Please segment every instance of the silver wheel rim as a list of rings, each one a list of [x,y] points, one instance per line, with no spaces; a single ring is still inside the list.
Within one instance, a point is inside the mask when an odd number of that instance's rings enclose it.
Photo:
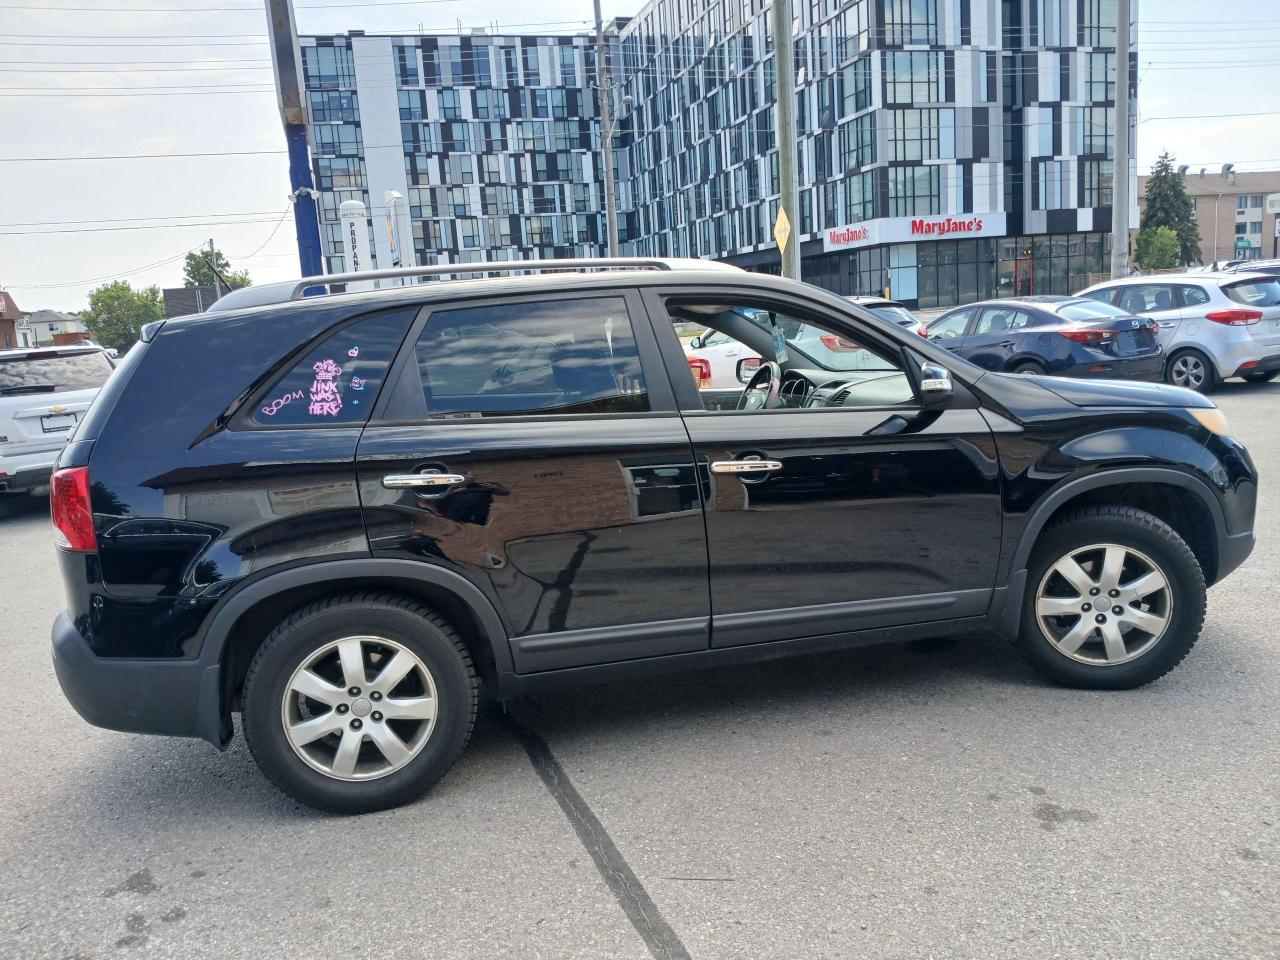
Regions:
[[[1132,661],[1151,650],[1167,631],[1171,619],[1173,595],[1167,576],[1150,557],[1130,547],[1107,543],[1075,549],[1048,568],[1037,589],[1035,612],[1042,633],[1058,652],[1078,662],[1096,666],[1114,666]]]
[[[1205,371],[1204,364],[1196,357],[1192,355],[1183,355],[1175,360],[1172,366],[1173,382],[1177,385],[1198,388],[1203,384],[1205,377]]]
[[[422,750],[435,727],[438,701],[433,677],[423,661],[404,645],[383,637],[353,636],[330,642],[306,657],[288,680],[282,701],[281,718],[286,738],[296,755],[314,769],[328,777],[346,781],[370,780],[384,777],[406,766]]]

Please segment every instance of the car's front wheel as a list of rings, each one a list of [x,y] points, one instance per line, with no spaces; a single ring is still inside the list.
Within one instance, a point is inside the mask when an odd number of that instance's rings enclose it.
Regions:
[[[1166,361],[1165,378],[1169,384],[1192,389],[1202,393],[1208,393],[1215,389],[1218,383],[1218,376],[1212,362],[1205,354],[1193,349],[1183,349],[1172,354]]]
[[[1050,679],[1068,686],[1095,689],[1128,689],[1151,682],[1171,670],[1186,656],[1198,638],[1205,614],[1206,590],[1203,574],[1193,552],[1176,532],[1153,514],[1128,506],[1104,505],[1079,508],[1056,521],[1042,533],[1029,566],[1019,645],[1032,664]]]
[[[312,807],[337,813],[360,813],[396,806],[417,798],[445,774],[468,741],[477,711],[477,677],[465,646],[447,621],[422,603],[392,594],[360,593],[326,599],[301,608],[279,624],[261,645],[246,675],[242,701],[243,728],[248,746],[263,773],[287,794]]]

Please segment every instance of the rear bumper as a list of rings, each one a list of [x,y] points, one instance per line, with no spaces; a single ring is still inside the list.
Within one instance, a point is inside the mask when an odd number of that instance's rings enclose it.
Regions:
[[[1145,357],[1118,359],[1106,359],[1092,358],[1086,361],[1079,361],[1063,375],[1085,379],[1121,379],[1151,382],[1162,382],[1164,373],[1164,357],[1162,353],[1156,353]]]
[[[15,492],[26,491],[49,483],[60,449],[38,453],[18,456],[0,456],[0,492]]]
[[[64,611],[55,620],[52,631],[52,652],[56,676],[67,700],[81,717],[93,725],[119,731],[200,738],[221,749],[229,735],[219,711],[220,669],[217,665],[205,666],[197,661],[150,660],[101,658],[93,654],[82,635]]]
[[[1280,370],[1280,354],[1276,354],[1259,359],[1255,362],[1249,361],[1250,365],[1246,367],[1243,364],[1235,369],[1236,370],[1228,376],[1241,376],[1247,373],[1253,373],[1266,372],[1276,370]]]

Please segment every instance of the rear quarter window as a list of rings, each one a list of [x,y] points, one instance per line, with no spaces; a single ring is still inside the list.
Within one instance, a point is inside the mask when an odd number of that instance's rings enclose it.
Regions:
[[[1280,305],[1280,278],[1264,280],[1259,279],[1237,282],[1223,287],[1224,292],[1235,302],[1252,307],[1268,307]]]
[[[288,372],[257,398],[250,416],[251,422],[263,426],[287,426],[361,423],[368,418],[391,362],[418,307],[412,307],[372,315],[348,324],[326,337],[292,364]]]

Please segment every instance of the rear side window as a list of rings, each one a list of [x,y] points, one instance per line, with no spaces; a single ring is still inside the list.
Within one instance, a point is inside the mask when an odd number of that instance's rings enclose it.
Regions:
[[[1205,290],[1199,287],[1187,285],[1180,287],[1184,305],[1187,306],[1199,306],[1210,302],[1210,296]]]
[[[1128,312],[1108,303],[1078,301],[1060,305],[1056,312],[1062,318],[1073,321],[1086,321],[1128,316]]]
[[[645,412],[650,408],[630,319],[623,297],[608,297],[498,304],[435,312],[429,318],[416,345],[416,372],[427,417],[478,417],[554,414]]]
[[[1031,315],[1023,311],[1008,308],[988,307],[983,310],[975,331],[975,335],[1003,332],[1031,325],[1032,321]]]
[[[1106,303],[1114,303],[1115,298],[1116,288],[1105,288],[1097,290],[1086,291],[1078,295],[1080,296]]]
[[[1128,286],[1123,289],[1118,305],[1130,313],[1148,313],[1176,309],[1178,304],[1174,289],[1171,285],[1162,284]]]
[[[344,326],[311,349],[257,401],[252,417],[253,422],[265,426],[287,426],[361,422],[368,417],[389,366],[409,324],[418,309],[414,307],[373,315]]]
[[[1280,278],[1271,280],[1250,280],[1232,284],[1223,287],[1224,292],[1235,302],[1252,307],[1268,307],[1280,305]]]
[[[0,396],[62,392],[100,388],[114,370],[105,352],[74,353],[60,354],[54,351],[41,351],[32,354],[10,358],[0,358]]]

